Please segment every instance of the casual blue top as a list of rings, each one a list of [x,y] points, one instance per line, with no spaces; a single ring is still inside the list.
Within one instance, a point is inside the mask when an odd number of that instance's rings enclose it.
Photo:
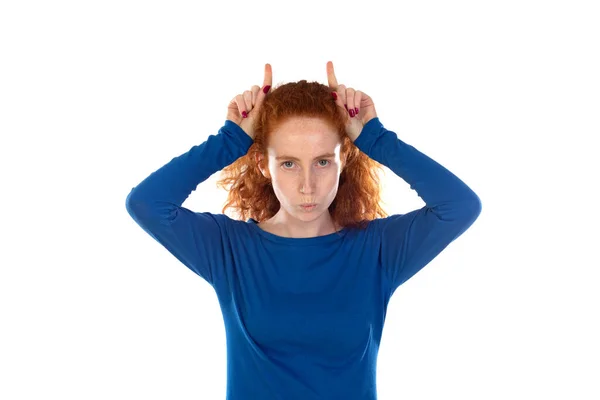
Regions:
[[[237,124],[227,120],[217,134],[172,160],[139,183],[127,196],[126,209],[135,222],[186,266],[212,285],[216,293],[224,319],[227,349],[227,380],[226,395],[228,400],[250,400],[376,399],[376,362],[388,303],[395,290],[427,264],[473,224],[481,212],[481,200],[468,186],[443,166],[399,139],[395,133],[385,128],[377,117],[366,123],[354,144],[371,158],[386,166],[409,184],[427,205],[411,212],[372,220],[365,229],[345,228],[336,233],[310,238],[282,237],[262,230],[254,219],[239,221],[222,214],[191,211],[181,205],[201,182],[246,154],[253,141]]]

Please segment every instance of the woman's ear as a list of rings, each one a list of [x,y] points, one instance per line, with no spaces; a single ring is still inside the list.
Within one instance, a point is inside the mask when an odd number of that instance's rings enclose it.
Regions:
[[[264,156],[260,153],[256,153],[255,156],[255,160],[258,167],[260,171],[263,175],[266,178],[270,179],[266,165],[263,165],[264,160]]]

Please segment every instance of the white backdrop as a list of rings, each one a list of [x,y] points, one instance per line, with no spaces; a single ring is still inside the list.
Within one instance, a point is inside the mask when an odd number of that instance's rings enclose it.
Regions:
[[[244,2],[140,1],[4,1],[0,7],[0,154],[2,229],[0,260],[0,399],[224,399],[226,374],[225,331],[217,298],[211,286],[189,270],[133,222],[124,205],[127,194],[147,175],[217,132],[224,123],[228,101],[254,84],[262,85],[264,63],[273,65],[273,84],[308,79],[326,83],[326,61],[333,61],[339,82],[371,95],[385,127],[456,174],[482,198],[482,213],[473,226],[395,293],[389,305],[378,361],[377,379],[379,399],[598,399],[600,368],[598,267],[598,146],[591,143],[600,132],[599,16],[591,1],[452,1],[404,2],[362,1]],[[408,185],[386,168],[383,205],[390,214],[408,212],[425,204]],[[215,187],[217,173],[195,190],[183,206],[196,211],[220,212],[227,193]]]

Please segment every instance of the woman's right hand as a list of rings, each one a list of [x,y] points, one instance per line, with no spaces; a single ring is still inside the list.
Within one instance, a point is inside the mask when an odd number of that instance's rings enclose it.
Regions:
[[[264,80],[262,89],[256,85],[252,86],[251,90],[247,90],[243,94],[239,94],[232,99],[228,107],[226,119],[235,123],[243,129],[245,133],[254,139],[253,123],[264,100],[272,84],[272,72],[270,64],[266,63],[265,66]]]

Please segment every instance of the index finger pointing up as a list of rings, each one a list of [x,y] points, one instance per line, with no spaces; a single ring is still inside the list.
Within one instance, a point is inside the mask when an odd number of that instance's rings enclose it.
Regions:
[[[337,90],[338,86],[338,84],[337,80],[335,76],[333,64],[330,60],[327,63],[327,71],[328,83],[329,87],[333,89],[333,90]]]
[[[267,63],[266,65],[265,63],[265,70],[264,77],[263,88],[266,86],[271,86],[272,84],[272,72],[271,65]]]

